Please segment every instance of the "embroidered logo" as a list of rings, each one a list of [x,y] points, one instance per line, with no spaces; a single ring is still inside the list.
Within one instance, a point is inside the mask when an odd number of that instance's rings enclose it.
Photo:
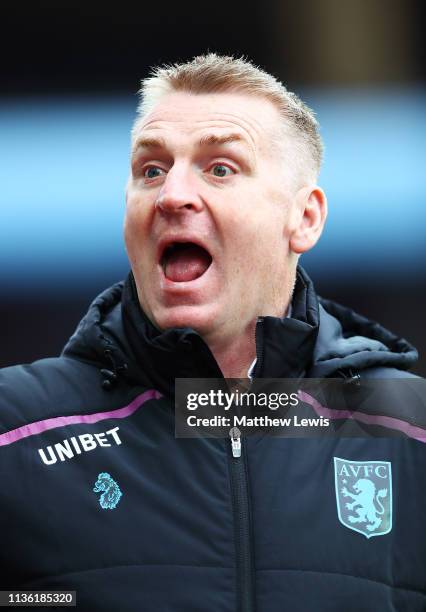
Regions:
[[[392,528],[392,485],[391,462],[385,461],[353,461],[334,457],[335,487],[338,518],[343,525],[369,538],[375,536],[384,535],[390,532]]]
[[[101,472],[98,476],[93,490],[96,494],[102,491],[99,501],[101,508],[106,509],[115,509],[119,502],[122,495],[120,488],[115,480],[106,472]]]

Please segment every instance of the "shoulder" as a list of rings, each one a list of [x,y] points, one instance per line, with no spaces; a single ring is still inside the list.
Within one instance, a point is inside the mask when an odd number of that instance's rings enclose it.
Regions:
[[[407,379],[423,379],[420,376],[412,372],[411,372],[393,367],[382,367],[370,367],[360,371],[359,373],[361,378],[372,379],[392,379],[396,380]]]
[[[1,432],[7,431],[38,420],[77,412],[92,401],[98,403],[102,397],[101,379],[98,368],[93,364],[86,363],[72,358],[62,356],[60,357],[43,359],[30,364],[12,366],[0,370],[0,428]]]
[[[426,406],[425,399],[426,383],[425,379],[412,373],[392,367],[372,367],[359,372],[359,400],[360,410],[374,419],[376,424],[395,432],[404,433],[407,437],[424,440],[426,427]]]

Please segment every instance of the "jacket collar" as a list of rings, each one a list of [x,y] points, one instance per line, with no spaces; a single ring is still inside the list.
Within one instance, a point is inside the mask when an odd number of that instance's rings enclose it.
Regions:
[[[122,314],[125,333],[142,375],[146,382],[169,395],[173,395],[175,378],[221,378],[222,374],[210,350],[199,334],[190,328],[177,328],[161,331],[154,326],[140,307],[133,275],[130,273],[125,282],[122,298]],[[259,317],[256,327],[256,340],[257,362],[254,371],[254,377],[271,378],[290,378],[303,376],[310,367],[319,326],[319,318],[318,301],[311,281],[303,269],[299,266],[292,301],[292,316],[283,318],[271,317]]]

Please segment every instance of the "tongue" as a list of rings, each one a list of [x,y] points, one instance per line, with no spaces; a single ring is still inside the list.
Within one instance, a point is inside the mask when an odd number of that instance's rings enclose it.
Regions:
[[[208,253],[202,248],[195,245],[189,245],[184,247],[180,247],[172,252],[169,256],[165,265],[164,270],[165,276],[170,280],[176,282],[186,282],[194,280],[200,277],[207,269],[211,263],[211,259]]]

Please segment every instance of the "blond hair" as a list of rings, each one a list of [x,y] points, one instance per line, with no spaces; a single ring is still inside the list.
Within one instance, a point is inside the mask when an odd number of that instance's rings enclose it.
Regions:
[[[137,111],[137,116],[132,132],[133,142],[141,120],[164,95],[176,92],[186,92],[194,94],[204,94],[225,92],[242,93],[265,98],[271,101],[278,110],[283,120],[283,129],[281,134],[275,135],[276,144],[284,151],[286,162],[296,163],[296,173],[313,181],[318,177],[323,155],[323,145],[319,130],[319,125],[312,110],[294,93],[287,90],[285,86],[273,76],[245,59],[209,53],[195,57],[190,61],[178,64],[160,66],[152,70],[151,75],[141,81],[140,101]]]

